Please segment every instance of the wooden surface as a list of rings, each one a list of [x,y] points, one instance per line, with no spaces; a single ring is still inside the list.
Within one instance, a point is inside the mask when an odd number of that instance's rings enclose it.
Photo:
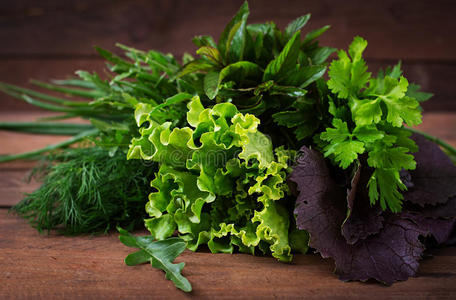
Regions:
[[[328,298],[425,299],[431,298],[454,299],[456,292],[456,247],[432,250],[433,258],[421,261],[418,277],[386,287],[373,282],[363,283],[355,282],[345,283],[340,281],[332,274],[333,262],[329,259],[323,260],[317,255],[296,255],[292,264],[283,264],[270,257],[256,257],[244,254],[212,254],[205,251],[195,253],[187,251],[176,260],[187,262],[183,274],[192,282],[194,291],[190,294],[185,294],[174,288],[171,282],[164,279],[164,273],[147,265],[129,267],[123,264],[123,258],[133,250],[122,245],[115,234],[98,236],[69,237],[40,235],[22,219],[8,212],[8,208],[21,199],[21,192],[34,187],[25,185],[22,179],[34,163],[28,162],[14,162],[0,165],[0,299],[17,298],[34,298],[52,299],[73,298],[96,299],[108,298],[117,299],[158,299],[181,298],[223,299],[318,298]],[[419,128],[442,138],[456,147],[456,113],[434,113],[424,115],[424,124]],[[53,141],[55,137],[42,138],[29,135],[14,135],[0,131],[0,153],[8,153],[21,147],[31,148],[45,145]],[[20,114],[0,113],[0,121],[13,120],[26,120],[38,117],[36,113]]]
[[[195,49],[191,42],[193,35],[208,34],[218,37],[224,26],[244,0],[219,1],[207,0],[85,0],[71,1],[49,0],[38,1],[24,0],[0,0],[0,40],[4,42],[0,48],[0,80],[26,86],[30,77],[42,80],[72,76],[77,69],[95,70],[101,72],[104,65],[92,48],[95,44],[113,50],[117,41],[134,47],[171,52],[179,57],[185,51],[194,53]],[[403,60],[405,74],[411,81],[422,85],[424,89],[435,94],[434,100],[424,104],[426,110],[456,111],[456,103],[452,98],[456,91],[453,78],[456,73],[456,23],[453,18],[456,13],[456,3],[451,0],[393,0],[375,1],[353,0],[323,0],[319,1],[305,0],[278,1],[270,0],[250,0],[250,23],[274,21],[282,28],[293,19],[306,13],[312,13],[312,17],[305,29],[313,29],[329,24],[333,26],[321,39],[321,44],[345,49],[356,34],[368,39],[367,60],[374,70]],[[18,108],[30,110],[30,106],[5,97],[0,102],[0,109]]]

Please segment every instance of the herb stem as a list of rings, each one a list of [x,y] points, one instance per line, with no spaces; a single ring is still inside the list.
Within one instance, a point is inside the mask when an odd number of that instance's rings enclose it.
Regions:
[[[18,132],[23,133],[43,134],[56,135],[65,135],[70,136],[75,135],[80,133],[95,128],[90,124],[61,123],[53,122],[0,122],[0,130],[5,130]]]
[[[98,134],[99,130],[97,129],[91,129],[93,130],[88,130],[74,136],[62,142],[50,145],[37,150],[17,154],[0,156],[0,163],[21,159],[27,159],[32,158],[40,154],[54,150],[60,148],[66,147],[71,145],[84,139],[84,138]]]
[[[456,156],[456,149],[441,139],[416,129],[406,127],[403,128],[411,132],[419,134],[423,136],[427,139],[437,144],[443,148],[450,154],[454,156]]]

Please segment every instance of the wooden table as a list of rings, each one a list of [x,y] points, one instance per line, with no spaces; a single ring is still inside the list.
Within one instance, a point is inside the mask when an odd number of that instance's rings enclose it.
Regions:
[[[386,287],[376,283],[341,282],[332,273],[333,261],[321,259],[318,255],[296,255],[292,264],[283,264],[270,257],[258,257],[242,254],[216,254],[187,251],[176,260],[186,262],[184,274],[193,285],[193,292],[187,295],[176,289],[171,282],[164,279],[164,273],[149,266],[128,267],[122,261],[131,250],[120,243],[115,233],[102,236],[69,237],[40,235],[22,219],[8,212],[9,207],[21,199],[21,192],[33,190],[37,183],[28,186],[21,180],[32,166],[31,162],[16,162],[0,165],[0,299],[11,298],[76,298],[94,299],[107,298],[121,299],[132,298],[180,298],[191,297],[212,298],[321,298],[325,297],[350,298],[456,298],[456,247],[433,250],[434,258],[422,260],[418,277]],[[451,145],[456,145],[456,113],[434,113],[425,115],[425,120],[420,129],[447,140]],[[52,142],[59,138],[22,135],[0,132],[0,154],[20,150],[29,150]],[[15,115],[0,112],[0,121],[35,118],[36,113]]]

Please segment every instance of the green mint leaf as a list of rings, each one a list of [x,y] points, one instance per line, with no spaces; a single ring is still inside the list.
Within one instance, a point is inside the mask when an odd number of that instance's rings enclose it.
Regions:
[[[320,65],[324,63],[330,55],[336,51],[337,51],[337,49],[329,47],[322,47],[314,50],[310,56],[310,60],[313,65]]]
[[[305,26],[309,20],[311,16],[310,14],[305,14],[307,15],[301,16],[299,17],[288,24],[285,30],[285,33],[287,38],[291,38],[294,34]]]
[[[186,248],[186,244],[181,238],[170,238],[156,242],[152,236],[134,236],[122,228],[118,227],[118,230],[120,234],[119,238],[122,243],[127,246],[141,249],[141,250],[130,255],[125,259],[125,263],[130,266],[150,261],[152,266],[165,271],[167,279],[172,280],[176,287],[186,292],[190,292],[192,290],[192,286],[186,278],[181,275],[181,272],[186,263],[173,264],[173,262]]]
[[[244,3],[236,14],[227,25],[224,30],[220,37],[217,48],[225,59],[226,63],[231,63],[237,61],[242,60],[245,44],[245,37],[246,23],[249,12],[248,3],[244,1]]]
[[[177,75],[179,77],[185,76],[185,75],[197,72],[204,72],[213,71],[217,69],[215,65],[209,61],[205,60],[194,60],[184,65],[182,69]]]
[[[295,71],[290,73],[282,80],[284,85],[299,86],[300,88],[304,88],[317,80],[323,76],[326,71],[326,66],[309,66],[300,68]]]
[[[329,27],[331,26],[327,25],[323,27],[312,31],[307,34],[306,35],[302,44],[305,45],[309,44],[310,43],[323,34],[329,29],[331,28]]]
[[[200,36],[195,36],[192,40],[193,43],[198,47],[208,46],[211,47],[217,47],[217,45],[214,40],[211,36],[202,35]]]
[[[245,61],[240,61],[229,65],[224,68],[219,72],[212,72],[207,74],[204,80],[204,87],[206,94],[211,100],[216,97],[221,87],[222,82],[227,78],[232,78],[240,83],[247,78],[261,78],[262,71],[260,67],[256,64],[251,62]]]
[[[285,76],[290,70],[294,70],[296,68],[297,60],[299,55],[300,47],[300,30],[293,35],[293,36],[287,43],[281,52],[276,59],[272,60],[267,66],[264,72],[263,81],[274,80],[279,81],[280,77]]]
[[[216,64],[222,65],[223,64],[223,60],[217,48],[209,46],[202,46],[204,47],[200,47],[196,52],[198,55],[203,56],[204,56]]]
[[[219,77],[220,73],[218,72],[208,72],[204,78],[204,90],[207,96],[211,100],[215,98],[218,92],[219,86]]]

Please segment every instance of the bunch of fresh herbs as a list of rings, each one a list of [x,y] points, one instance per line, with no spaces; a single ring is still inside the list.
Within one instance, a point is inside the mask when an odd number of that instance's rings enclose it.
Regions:
[[[407,127],[421,123],[421,102],[430,98],[431,94],[420,92],[418,85],[410,83],[402,74],[400,64],[372,76],[362,55],[368,42],[356,36],[347,51],[339,50],[335,59],[328,65],[327,60],[336,49],[320,46],[317,40],[330,26],[304,33],[303,29],[311,15],[305,15],[294,20],[282,31],[273,23],[247,24],[249,10],[246,2],[227,25],[217,42],[210,36],[198,36],[192,41],[198,46],[197,59],[186,53],[180,62],[171,55],[152,51],[145,52],[121,45],[126,59],[102,49],[96,49],[107,61],[112,75],[109,79],[78,70],[79,79],[61,80],[52,84],[33,82],[42,88],[81,98],[81,102],[1,83],[0,89],[18,99],[61,114],[53,119],[81,118],[90,120],[90,124],[57,123],[50,121],[34,123],[0,123],[0,129],[31,133],[72,135],[68,141],[32,152],[1,157],[1,161],[45,155],[50,164],[45,170],[44,184],[14,208],[40,230],[58,229],[68,233],[103,232],[115,226],[125,226],[129,229],[144,221],[151,236],[135,237],[119,227],[121,243],[140,249],[125,259],[128,266],[148,262],[163,271],[183,291],[191,291],[191,284],[181,274],[184,264],[173,264],[174,259],[186,248],[193,250],[206,243],[212,252],[237,252],[269,254],[281,261],[291,261],[293,252],[305,253],[310,246],[323,256],[334,258],[338,275],[344,280],[366,280],[372,278],[387,284],[415,275],[425,242],[432,238],[439,244],[450,243],[456,218],[456,167],[442,150],[455,158],[456,150],[442,141]],[[91,141],[76,148],[66,147],[86,139]]]

